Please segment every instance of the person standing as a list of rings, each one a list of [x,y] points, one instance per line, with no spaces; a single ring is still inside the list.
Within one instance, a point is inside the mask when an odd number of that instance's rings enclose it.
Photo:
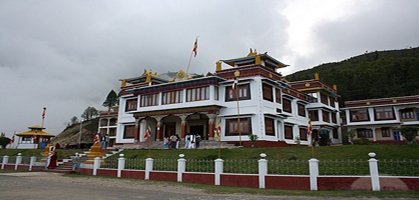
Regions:
[[[107,139],[106,134],[102,133],[101,132],[100,141],[100,145],[101,149],[106,149],[106,145]]]
[[[57,166],[57,156],[58,158],[57,152],[53,152],[51,156],[49,166],[48,164],[48,169],[55,169]]]
[[[72,159],[72,171],[77,171],[80,167],[80,158],[78,153],[76,153],[74,157]]]

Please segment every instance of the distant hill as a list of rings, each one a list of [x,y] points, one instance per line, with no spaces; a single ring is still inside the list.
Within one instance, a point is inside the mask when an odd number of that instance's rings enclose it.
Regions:
[[[78,146],[80,134],[80,123],[76,123],[72,125],[71,125],[66,128],[51,141],[54,144],[59,143],[61,147],[65,147],[68,143],[69,146],[74,147]],[[99,118],[95,118],[87,121],[84,121],[82,125],[82,131],[81,140],[82,148],[89,148],[93,143],[93,138],[96,133],[97,133],[98,129],[98,122]]]
[[[398,96],[415,95],[419,95],[419,48],[411,48],[410,49],[383,51],[378,51],[367,53],[344,60],[340,62],[330,63],[324,64],[286,76],[286,80],[293,81],[313,79],[314,73],[318,72],[322,81],[330,85],[337,84],[338,88],[338,94],[341,95],[340,102],[351,100],[355,100]]]

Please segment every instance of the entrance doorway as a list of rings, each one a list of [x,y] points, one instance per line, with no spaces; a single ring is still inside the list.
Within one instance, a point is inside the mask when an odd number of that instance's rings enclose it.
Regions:
[[[189,133],[193,135],[199,135],[202,137],[200,138],[205,138],[204,135],[204,126],[202,125],[192,125],[191,124]]]
[[[176,132],[176,123],[167,123],[166,122],[165,127],[164,137],[169,137],[175,134]]]

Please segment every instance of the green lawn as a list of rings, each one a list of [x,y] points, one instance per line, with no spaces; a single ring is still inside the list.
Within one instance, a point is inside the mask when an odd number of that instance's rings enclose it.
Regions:
[[[263,153],[267,154],[267,160],[308,160],[313,157],[322,160],[331,160],[354,159],[366,160],[370,158],[366,155],[370,152],[375,152],[377,155],[377,159],[419,159],[419,145],[344,145],[342,146],[328,146],[311,148],[306,146],[297,146],[273,148],[247,148],[221,149],[221,158],[227,160],[236,159],[256,159],[260,158],[259,154]],[[147,150],[141,149],[143,150],[124,150],[123,152],[126,158],[145,158],[149,157],[154,158],[178,158],[178,154],[184,154],[186,159],[208,159],[212,160],[218,158],[219,149],[204,149],[156,150],[155,149]]]

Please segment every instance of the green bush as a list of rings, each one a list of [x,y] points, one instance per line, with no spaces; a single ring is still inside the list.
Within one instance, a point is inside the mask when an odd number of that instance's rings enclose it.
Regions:
[[[416,140],[417,133],[419,129],[418,127],[408,126],[402,126],[400,129],[401,133],[405,139],[406,139],[409,144],[413,144],[416,142],[415,138]]]
[[[366,138],[361,138],[359,139],[355,139],[351,142],[353,142],[353,144],[358,145],[366,145],[370,144],[370,140],[369,140]]]

